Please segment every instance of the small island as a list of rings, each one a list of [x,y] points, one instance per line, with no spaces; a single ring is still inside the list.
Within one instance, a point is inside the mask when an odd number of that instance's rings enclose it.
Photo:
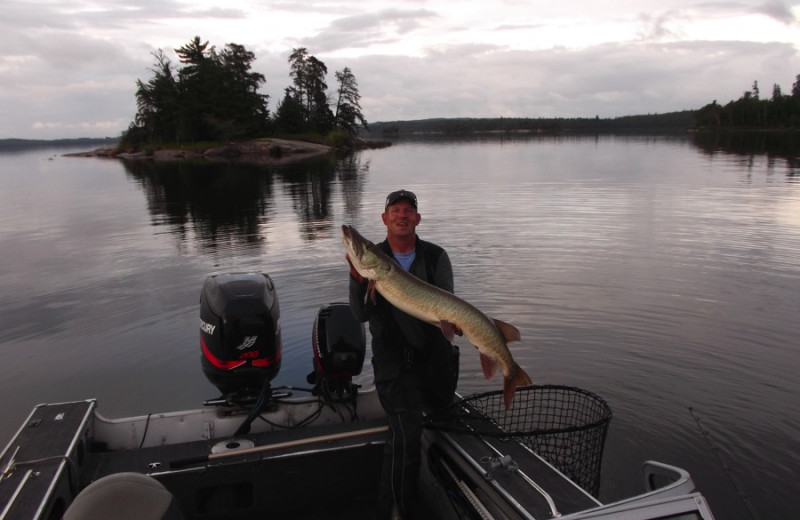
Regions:
[[[328,93],[327,66],[303,48],[293,49],[288,61],[294,85],[285,88],[285,95],[272,114],[268,107],[269,96],[259,93],[260,86],[267,81],[263,74],[250,71],[256,56],[241,45],[230,43],[220,50],[197,37],[175,51],[182,66],[175,67],[162,50],[154,52],[153,76],[147,81],[136,80],[137,113],[116,146],[100,148],[89,152],[67,154],[74,157],[105,157],[129,160],[191,160],[232,161],[275,164],[337,152],[383,146],[387,143],[369,143],[357,136],[359,127],[367,128],[367,122],[361,111],[358,87],[354,74],[348,67],[334,73],[337,85],[334,93]]]

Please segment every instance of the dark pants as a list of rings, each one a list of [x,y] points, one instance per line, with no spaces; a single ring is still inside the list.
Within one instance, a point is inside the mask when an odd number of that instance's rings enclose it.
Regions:
[[[431,411],[447,405],[452,401],[457,384],[459,363],[458,347],[436,348],[425,362],[415,362],[400,369],[396,378],[384,381],[375,381],[381,404],[389,416],[389,428],[385,449],[378,503],[378,520],[391,519],[392,507],[396,506],[402,519],[407,520],[413,518],[413,506],[416,499],[422,453],[421,442],[423,423],[423,411]]]

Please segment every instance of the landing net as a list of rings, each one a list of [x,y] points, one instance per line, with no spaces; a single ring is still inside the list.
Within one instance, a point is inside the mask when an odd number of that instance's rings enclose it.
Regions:
[[[536,385],[517,389],[511,410],[505,410],[502,390],[466,396],[436,414],[427,417],[427,426],[436,429],[487,436],[514,438],[534,451],[596,498],[599,492],[602,457],[607,430],[612,416],[611,409],[605,401],[595,394],[579,388],[555,385]]]

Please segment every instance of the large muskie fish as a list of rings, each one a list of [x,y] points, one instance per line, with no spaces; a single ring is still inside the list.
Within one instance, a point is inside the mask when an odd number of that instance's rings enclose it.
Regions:
[[[510,408],[516,387],[532,384],[530,378],[520,366],[514,361],[506,343],[520,339],[520,332],[515,326],[490,318],[473,306],[452,294],[417,278],[407,272],[377,246],[362,236],[352,226],[342,225],[343,240],[349,260],[360,275],[369,281],[369,293],[374,298],[375,289],[395,307],[423,321],[439,326],[451,342],[455,334],[463,334],[479,351],[484,376],[491,380],[500,365],[504,378],[504,401],[506,409]]]

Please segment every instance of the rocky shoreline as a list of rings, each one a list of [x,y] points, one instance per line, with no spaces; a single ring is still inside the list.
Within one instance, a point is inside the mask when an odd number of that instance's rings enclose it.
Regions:
[[[101,148],[92,151],[64,154],[71,157],[103,157],[127,160],[146,160],[169,161],[192,160],[227,161],[266,164],[278,164],[327,154],[336,150],[332,147],[310,142],[271,138],[262,138],[216,146],[201,150],[164,149],[149,151],[121,151],[116,148]]]

